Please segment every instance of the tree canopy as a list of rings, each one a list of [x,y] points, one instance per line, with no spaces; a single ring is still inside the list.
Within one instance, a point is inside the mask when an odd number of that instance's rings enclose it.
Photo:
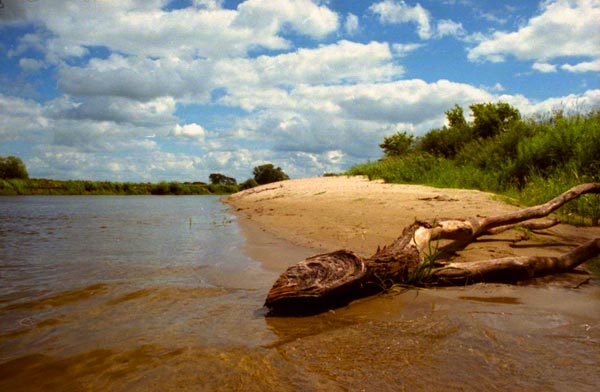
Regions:
[[[236,185],[237,183],[236,179],[219,173],[213,173],[209,175],[209,179],[211,182],[211,184],[218,185]]]
[[[27,170],[24,163],[20,158],[13,156],[6,157],[0,157],[0,179],[28,179],[29,177]]]
[[[389,137],[385,137],[383,142],[379,146],[387,157],[398,156],[404,155],[410,151],[414,147],[415,139],[414,135],[410,135],[405,132],[399,132]]]
[[[279,181],[288,180],[289,176],[279,167],[275,168],[273,164],[270,163],[255,167],[253,170],[254,179],[257,184],[261,185]]]

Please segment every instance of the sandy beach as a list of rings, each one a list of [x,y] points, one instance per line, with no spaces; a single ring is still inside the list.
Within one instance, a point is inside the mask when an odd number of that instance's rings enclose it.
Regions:
[[[271,235],[270,243],[274,246],[286,244],[325,252],[345,248],[366,256],[370,255],[380,246],[390,243],[401,234],[402,230],[416,219],[463,218],[474,216],[489,216],[507,213],[522,208],[514,204],[510,204],[493,194],[474,190],[444,189],[415,185],[387,184],[380,181],[370,181],[363,177],[345,177],[341,176],[292,180],[259,186],[230,196],[224,200],[238,216],[249,239],[250,251],[258,260],[265,260],[270,268],[283,268],[307,256],[307,251],[298,250],[292,257],[287,255],[278,259],[278,252],[272,251],[261,232]],[[558,255],[591,238],[600,237],[600,228],[581,228],[562,224],[533,234],[514,229],[493,237],[483,237],[458,255],[457,261],[471,261],[515,255]]]

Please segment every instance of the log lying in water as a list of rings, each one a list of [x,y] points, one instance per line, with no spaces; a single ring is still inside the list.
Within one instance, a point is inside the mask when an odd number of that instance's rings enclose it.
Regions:
[[[268,293],[265,304],[272,314],[295,314],[316,313],[348,303],[352,300],[382,291],[389,282],[411,286],[428,286],[461,285],[482,282],[514,282],[539,276],[572,270],[582,263],[600,254],[600,238],[592,240],[559,257],[509,257],[482,261],[455,263],[442,263],[435,260],[435,255],[430,254],[432,241],[446,239],[454,241],[441,250],[450,251],[463,248],[483,235],[496,234],[518,225],[535,230],[550,227],[561,222],[557,219],[541,222],[524,222],[545,217],[569,201],[588,193],[600,193],[600,183],[589,183],[576,186],[544,204],[523,209],[513,213],[483,218],[478,217],[465,219],[445,219],[433,221],[418,221],[405,229],[400,237],[390,245],[378,250],[372,257],[363,258],[348,250],[342,250],[310,257],[287,269],[279,278]]]

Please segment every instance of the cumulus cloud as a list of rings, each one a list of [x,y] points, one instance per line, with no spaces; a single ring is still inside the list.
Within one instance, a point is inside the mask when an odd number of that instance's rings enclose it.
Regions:
[[[571,72],[579,73],[586,72],[600,72],[600,58],[592,61],[586,62],[582,62],[574,65],[568,64],[562,64],[561,69]]]
[[[391,24],[414,23],[417,25],[417,33],[420,39],[441,38],[447,36],[461,37],[467,34],[462,24],[448,19],[441,19],[436,22],[432,17],[429,11],[423,7],[418,3],[414,6],[407,5],[404,1],[390,0],[384,0],[370,6],[369,10],[379,16],[379,21],[383,24]]]
[[[412,6],[407,5],[404,1],[386,0],[371,5],[369,8],[372,12],[378,15],[381,23],[387,24],[410,23],[416,23],[418,27],[417,32],[420,38],[427,39],[432,35],[430,19],[430,13],[419,4]]]
[[[196,6],[167,11],[163,9],[164,1],[157,0],[147,1],[128,0],[116,2],[75,2],[53,1],[27,2],[12,2],[4,7],[18,10],[19,18],[34,22],[41,22],[53,37],[46,46],[48,60],[56,62],[69,57],[80,57],[88,54],[86,47],[102,46],[121,53],[148,56],[190,58],[219,58],[243,55],[252,48],[285,49],[291,44],[280,35],[288,29],[313,38],[321,38],[337,30],[339,23],[338,15],[325,6],[319,5],[309,0],[249,0],[240,4],[236,10],[221,8],[222,1],[195,1]]]
[[[600,103],[600,90],[533,102],[521,95],[500,95],[504,89],[498,81],[492,88],[442,80],[401,79],[405,72],[401,57],[424,46],[420,43],[354,42],[347,40],[332,41],[335,32],[349,36],[363,29],[356,14],[339,15],[330,9],[327,1],[291,0],[247,0],[234,9],[226,9],[223,0],[193,0],[187,8],[171,10],[164,0],[139,0],[70,2],[51,1],[19,2],[8,23],[30,22],[31,30],[15,40],[5,53],[12,63],[18,63],[25,76],[35,78],[43,67],[51,67],[62,95],[42,102],[0,95],[0,140],[10,143],[35,142],[24,157],[32,175],[53,177],[130,180],[205,180],[208,173],[219,171],[243,179],[250,176],[252,167],[271,161],[295,178],[346,169],[349,165],[382,156],[378,145],[383,137],[402,130],[419,135],[444,123],[444,112],[457,103],[466,108],[471,103],[503,100],[519,108],[524,114],[564,107],[581,107]],[[467,39],[463,25],[448,19],[435,20],[422,5],[408,5],[403,1],[384,0],[370,6],[370,12],[383,24],[413,23],[421,40],[455,36]],[[536,56],[500,49],[500,34],[494,50],[472,49],[478,60],[501,61],[514,54],[532,60],[534,69],[592,73],[600,68],[597,57],[589,53],[567,63],[560,55]],[[543,2],[540,19],[558,5],[575,10],[593,2],[563,1]],[[541,23],[534,18],[515,33],[534,30],[530,53],[541,38]],[[481,36],[473,45],[483,45],[495,37]],[[588,19],[585,15],[576,29],[586,29]],[[186,116],[189,106],[199,110],[192,116]],[[567,32],[559,19],[555,24],[562,33]]]
[[[30,141],[32,132],[43,130],[47,128],[48,122],[43,113],[43,106],[33,101],[4,95],[0,93],[0,139],[6,142],[22,139]]]
[[[534,60],[539,66],[533,68],[547,73],[549,67],[539,65],[545,64],[550,60],[568,56],[579,56],[597,59],[600,55],[600,46],[597,41],[600,34],[600,2],[591,0],[555,0],[542,2],[539,14],[530,19],[526,25],[513,32],[495,31],[491,36],[483,38],[479,43],[468,52],[468,58],[473,61],[479,60],[495,62],[504,61],[509,55],[521,60]],[[571,70],[568,66],[564,70]],[[582,68],[588,68],[585,64]]]
[[[169,96],[178,98],[193,97],[200,99],[207,98],[211,88],[210,84],[212,69],[212,62],[202,59],[186,61],[182,61],[176,58],[164,58],[154,59],[142,57],[127,57],[113,53],[107,59],[93,58],[87,65],[82,67],[63,65],[59,72],[59,85],[63,91],[70,94],[82,96],[116,96],[145,101],[160,97]]]
[[[205,131],[203,127],[198,124],[194,123],[182,125],[176,124],[173,130],[169,134],[169,136],[186,138],[196,140],[203,140],[205,136]]]
[[[322,45],[314,49],[307,49],[301,48],[294,52],[275,56],[261,56],[255,59],[247,60],[248,65],[255,70],[257,76],[262,82],[266,82],[270,85],[275,85],[283,82],[293,84],[328,84],[346,82],[379,81],[399,76],[403,73],[402,67],[396,65],[391,62],[392,56],[388,43],[374,42],[364,44],[343,40],[334,44],[328,45]]]
[[[87,120],[102,122],[112,122],[118,124],[128,124],[139,126],[158,128],[174,122],[175,100],[170,97],[157,98],[146,102],[142,102],[120,97],[88,97],[78,102],[68,96],[63,96],[46,103],[44,112],[47,117],[56,119]]]
[[[557,71],[555,65],[547,63],[540,62],[536,62],[532,65],[532,69],[536,70],[542,73],[552,73]]]
[[[45,68],[46,65],[43,61],[31,58],[21,58],[19,61],[19,66],[25,71],[31,72],[41,70],[39,69]]]
[[[392,45],[392,46],[394,53],[399,57],[403,57],[416,50],[422,47],[424,45],[415,43],[403,44],[396,43]]]
[[[299,33],[316,38],[321,38],[337,30],[339,23],[338,15],[325,6],[321,6],[310,0],[247,0],[239,5],[233,25],[251,29],[256,32],[265,31],[274,34],[286,27],[290,28]]]
[[[345,29],[346,34],[352,35],[358,31],[359,27],[359,21],[357,16],[351,13],[348,13],[344,26],[344,31]]]
[[[449,20],[444,19],[437,22],[436,37],[440,38],[446,36],[453,36],[458,37],[466,35],[466,31],[460,22],[459,23]]]

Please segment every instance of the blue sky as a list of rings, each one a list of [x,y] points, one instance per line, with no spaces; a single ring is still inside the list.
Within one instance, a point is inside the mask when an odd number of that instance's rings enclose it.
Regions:
[[[458,103],[466,109],[475,102],[508,102],[527,116],[542,115],[558,109],[583,112],[600,106],[600,0],[495,1],[487,0],[356,1],[266,0],[229,1],[209,0],[0,0],[0,155],[17,155],[23,159],[32,177],[128,181],[207,181],[209,173],[220,172],[245,181],[256,166],[270,161],[295,178],[342,171],[356,163],[380,158],[382,137],[401,131],[419,135],[444,125],[444,112]]]

